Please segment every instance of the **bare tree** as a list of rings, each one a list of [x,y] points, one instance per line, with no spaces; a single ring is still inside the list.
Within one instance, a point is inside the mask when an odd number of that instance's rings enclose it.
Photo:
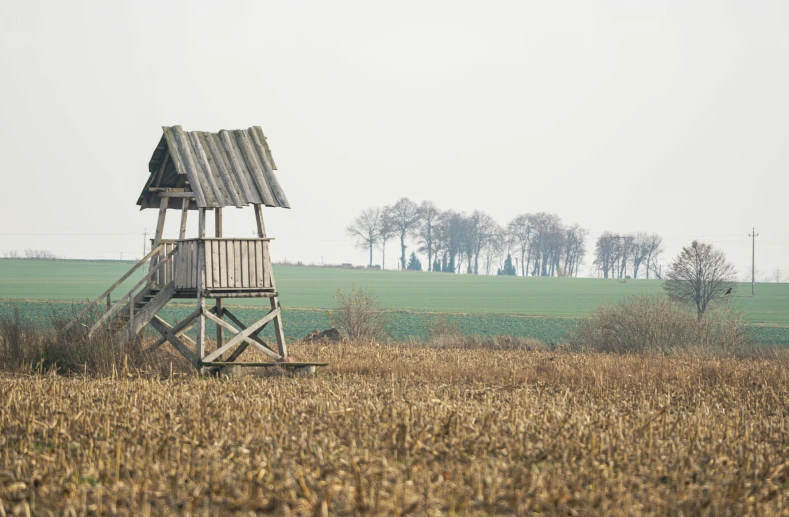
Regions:
[[[433,266],[433,260],[436,249],[436,244],[434,236],[440,212],[433,202],[429,201],[423,201],[419,207],[420,223],[417,229],[417,235],[421,244],[419,251],[427,254],[428,262],[427,270],[432,272]]]
[[[491,275],[494,263],[498,269],[502,269],[504,261],[510,250],[510,240],[508,232],[502,226],[498,226],[493,230],[491,238],[488,241],[484,249],[485,253],[484,257],[485,263],[485,275]]]
[[[436,239],[437,249],[441,250],[442,271],[445,272],[455,273],[459,267],[456,260],[460,252],[463,238],[464,222],[464,218],[463,214],[450,210],[442,212],[439,216],[436,228]]]
[[[363,249],[369,249],[369,266],[373,266],[373,249],[375,244],[379,238],[379,232],[382,214],[380,208],[375,207],[363,210],[346,229],[347,235],[357,238],[357,246]]]
[[[670,297],[677,300],[694,303],[697,310],[697,316],[700,321],[709,304],[730,294],[736,285],[734,281],[736,277],[735,268],[727,260],[723,251],[715,249],[712,245],[698,242],[694,240],[689,247],[684,247],[669,267],[663,287]]]
[[[658,256],[664,251],[662,237],[657,234],[650,234],[647,239],[644,245],[646,254],[646,278],[649,279],[650,271],[655,271],[656,276],[660,277],[660,273],[657,264]]]
[[[50,260],[54,260],[59,258],[53,252],[46,250],[40,250],[28,249],[24,251],[24,259]]]
[[[468,274],[479,274],[479,256],[482,250],[487,244],[493,236],[498,226],[490,215],[476,209],[470,216],[465,219],[464,246],[468,260],[467,271]]]
[[[16,250],[8,250],[4,251],[3,256],[5,258],[11,259],[15,259],[20,258],[19,252]]]
[[[532,234],[532,229],[529,222],[530,214],[523,214],[518,216],[508,223],[507,229],[511,242],[516,245],[520,253],[521,269],[521,276],[526,276],[529,266],[526,261],[526,254],[529,247]]]
[[[595,248],[595,255],[594,264],[599,271],[602,272],[604,278],[614,277],[614,273],[618,250],[618,236],[609,231],[605,231],[598,237]]]
[[[420,214],[417,206],[414,202],[407,198],[401,198],[392,207],[387,210],[386,217],[390,226],[395,230],[396,234],[400,238],[401,254],[400,262],[401,264],[401,270],[406,271],[406,238],[414,234],[420,219]]]
[[[379,237],[378,244],[382,252],[382,265],[381,263],[382,270],[385,270],[385,257],[386,243],[397,234],[395,231],[387,217],[382,215],[387,213],[390,207],[385,207],[382,211],[378,232]]]
[[[564,269],[568,276],[578,276],[578,269],[586,253],[586,238],[589,231],[576,224],[565,230],[566,235],[565,244],[566,248],[564,252],[565,265]]]

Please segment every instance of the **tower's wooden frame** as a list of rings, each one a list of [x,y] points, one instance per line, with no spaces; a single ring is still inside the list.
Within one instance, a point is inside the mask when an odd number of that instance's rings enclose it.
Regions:
[[[88,328],[90,336],[103,329],[118,332],[121,340],[134,339],[148,324],[162,336],[147,348],[152,351],[168,342],[198,369],[234,365],[313,367],[320,363],[295,363],[289,356],[283,328],[282,311],[276,286],[269,251],[271,238],[267,236],[262,209],[264,199],[273,206],[289,207],[273,173],[273,160],[260,128],[214,134],[182,132],[180,126],[164,127],[164,135],[154,154],[150,168],[151,176],[138,202],[144,208],[158,206],[158,220],[150,251],[147,255],[63,329],[68,330],[92,308],[106,304],[106,312]],[[253,206],[258,238],[226,238],[223,234],[223,207],[229,204]],[[245,325],[224,303],[231,298],[268,298],[270,309],[252,325]],[[158,314],[171,299],[196,299],[196,309],[177,325],[171,325]],[[165,220],[169,208],[182,212],[178,239],[164,239]],[[129,292],[112,301],[115,290],[145,263],[149,265],[148,271]],[[187,238],[186,231],[189,210],[198,210],[198,231],[196,238]],[[272,361],[266,362],[240,362],[239,358],[251,346]],[[273,325],[276,347],[270,346],[259,335],[269,324]],[[206,217],[209,210],[214,210],[215,237],[206,237]],[[207,321],[216,324],[215,346],[210,351],[206,328]],[[195,328],[196,334],[194,340],[186,333]]]

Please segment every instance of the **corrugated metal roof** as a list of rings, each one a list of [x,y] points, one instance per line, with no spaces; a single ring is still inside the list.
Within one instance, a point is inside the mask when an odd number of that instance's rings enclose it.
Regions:
[[[143,208],[158,206],[148,194],[148,187],[184,187],[194,192],[196,208],[214,208],[230,206],[242,207],[251,204],[262,204],[267,206],[290,208],[287,198],[274,173],[276,166],[261,128],[257,126],[244,130],[223,130],[216,133],[196,131],[186,132],[179,126],[163,127],[163,135],[153,154],[148,166],[151,176],[137,204]]]

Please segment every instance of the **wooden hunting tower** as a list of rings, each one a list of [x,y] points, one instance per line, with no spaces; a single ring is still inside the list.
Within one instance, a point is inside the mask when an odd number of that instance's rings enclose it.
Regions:
[[[275,175],[276,167],[261,127],[212,133],[195,131],[186,132],[179,126],[163,127],[163,134],[149,162],[150,176],[137,202],[141,209],[159,208],[158,221],[150,252],[74,320],[70,327],[92,307],[106,304],[106,311],[90,328],[90,335],[103,328],[118,329],[122,340],[138,335],[149,323],[162,336],[150,349],[168,342],[198,368],[234,364],[311,366],[317,363],[295,363],[289,360],[282,323],[281,311],[269,254],[270,239],[266,233],[261,206],[289,208],[288,200]],[[222,230],[222,209],[229,206],[240,207],[253,206],[257,227],[258,238],[226,238]],[[222,303],[225,298],[269,298],[270,310],[252,325],[246,326]],[[170,325],[158,314],[171,299],[196,299],[196,309],[178,325]],[[148,272],[129,292],[114,300],[111,293],[145,263],[149,264]],[[177,239],[165,239],[163,233],[168,208],[180,211],[180,231]],[[278,363],[236,363],[237,359],[250,345]],[[189,239],[186,234],[187,214],[192,210],[198,210],[198,235]],[[210,352],[206,350],[206,319],[216,324],[216,347]],[[277,345],[275,349],[264,342],[258,335],[269,323],[273,323]],[[215,221],[215,236],[206,236],[206,213],[213,210]],[[185,334],[195,327],[197,332],[194,340]],[[207,299],[215,300],[208,308]],[[233,335],[226,341],[225,332]]]

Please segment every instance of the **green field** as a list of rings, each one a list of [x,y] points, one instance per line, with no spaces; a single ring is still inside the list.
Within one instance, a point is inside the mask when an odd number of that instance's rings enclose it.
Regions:
[[[547,342],[558,342],[576,322],[602,303],[616,302],[629,295],[661,292],[661,282],[654,280],[629,280],[625,283],[603,279],[497,277],[432,273],[410,273],[289,266],[274,266],[274,272],[285,313],[287,335],[300,338],[311,330],[328,326],[325,310],[331,307],[336,290],[368,285],[380,299],[384,307],[392,310],[390,332],[396,339],[424,339],[431,324],[439,317],[449,318],[466,333],[484,335],[508,334],[539,338]],[[54,308],[62,310],[72,302],[83,302],[96,297],[132,266],[132,262],[3,260],[0,264],[0,312],[5,313],[14,305],[19,305],[29,317],[46,315]],[[740,284],[733,302],[746,313],[758,342],[789,344],[789,284],[757,284],[757,297],[750,298],[750,284]],[[260,312],[261,300],[240,300],[232,302],[246,307],[239,312],[252,318]],[[174,320],[191,310],[185,305],[171,304],[169,310]],[[127,290],[142,274],[142,270],[126,283]]]

